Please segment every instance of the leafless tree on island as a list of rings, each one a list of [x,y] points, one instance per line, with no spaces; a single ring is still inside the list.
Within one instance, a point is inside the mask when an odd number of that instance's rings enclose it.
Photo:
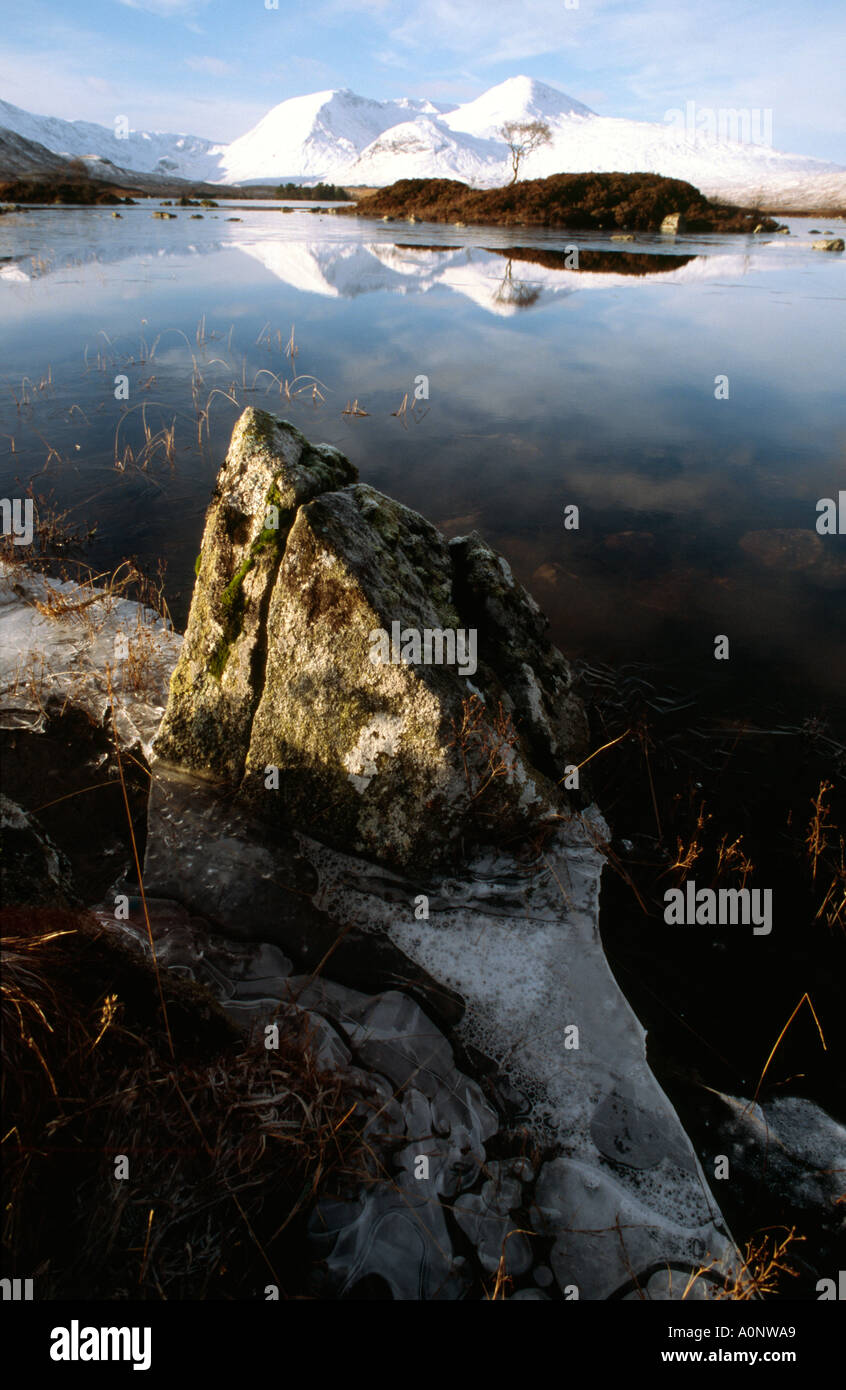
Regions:
[[[509,148],[513,173],[511,181],[511,185],[517,182],[521,161],[539,147],[552,142],[551,130],[546,122],[536,120],[528,122],[507,121],[500,129],[499,133]]]

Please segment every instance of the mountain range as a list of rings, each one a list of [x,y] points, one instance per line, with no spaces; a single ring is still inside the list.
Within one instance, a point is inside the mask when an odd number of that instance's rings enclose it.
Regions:
[[[119,130],[87,122],[39,116],[0,100],[0,174],[34,173],[63,159],[85,159],[93,175],[107,178],[109,165],[150,175],[221,184],[324,180],[349,185],[385,185],[404,177],[454,177],[479,187],[498,186],[510,180],[509,152],[500,132],[505,121],[541,120],[549,126],[551,141],[524,160],[520,177],[543,177],[556,172],[652,172],[688,180],[708,195],[779,209],[846,206],[846,167],[778,151],[763,143],[715,138],[675,122],[653,123],[603,116],[549,85],[516,75],[462,105],[408,98],[377,102],[348,90],[332,90],[291,98],[272,108],[252,129],[228,144],[193,135]]]

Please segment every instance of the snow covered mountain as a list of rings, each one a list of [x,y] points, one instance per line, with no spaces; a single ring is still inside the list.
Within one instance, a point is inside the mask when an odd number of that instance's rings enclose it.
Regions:
[[[221,159],[221,175],[231,182],[245,182],[287,177],[320,179],[335,181],[347,174],[362,152],[387,131],[404,123],[439,116],[445,108],[424,100],[405,99],[381,102],[361,97],[348,90],[329,90],[287,100],[274,107],[254,128],[228,146]]]
[[[485,138],[502,140],[498,133],[505,120],[531,121],[538,120],[554,125],[565,117],[596,117],[590,108],[552,87],[524,76],[518,76],[507,80],[490,89],[474,100],[454,108],[444,116],[444,121],[452,130]]]
[[[69,158],[99,158],[125,169],[180,176],[196,180],[220,180],[220,158],[225,146],[197,136],[156,132],[128,131],[125,136],[118,133],[118,129],[83,121],[70,121],[31,113],[0,99],[0,129],[42,146],[54,154]]]
[[[107,127],[36,116],[0,100],[0,127],[68,158],[97,156],[129,169],[220,183],[264,183],[292,179],[381,186],[403,177],[452,177],[483,187],[501,184],[510,178],[508,151],[499,131],[506,121],[544,120],[550,128],[551,143],[538,149],[521,166],[521,177],[540,177],[559,172],[653,172],[688,180],[708,195],[791,209],[846,205],[846,167],[781,152],[762,144],[714,139],[665,123],[649,123],[603,116],[556,89],[522,75],[500,83],[472,101],[452,106],[419,99],[370,100],[347,90],[319,92],[281,102],[250,130],[228,145],[189,135],[130,131],[125,138]]]

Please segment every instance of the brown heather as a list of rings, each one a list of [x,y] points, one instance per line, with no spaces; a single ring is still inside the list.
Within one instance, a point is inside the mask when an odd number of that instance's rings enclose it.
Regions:
[[[577,228],[585,230],[626,230],[658,231],[664,217],[678,211],[684,216],[688,229],[695,232],[749,232],[762,223],[765,230],[774,230],[777,224],[754,211],[709,202],[691,183],[647,173],[561,173],[543,179],[525,180],[511,186],[479,191],[460,181],[445,179],[406,179],[398,181],[343,212],[370,217],[412,217],[428,221]]]

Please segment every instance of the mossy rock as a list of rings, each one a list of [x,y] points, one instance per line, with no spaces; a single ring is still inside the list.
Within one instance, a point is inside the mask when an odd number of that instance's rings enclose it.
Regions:
[[[470,843],[524,840],[569,810],[559,786],[567,767],[584,757],[586,730],[583,708],[572,693],[569,665],[548,640],[546,619],[501,558],[477,534],[450,542],[419,514],[354,479],[354,469],[335,448],[311,446],[293,426],[249,408],[237,423],[208,515],[185,642],[154,751],[161,758],[238,786],[238,802],[251,814],[286,830],[301,829],[339,847],[409,869],[455,860]],[[430,634],[428,652],[395,649],[392,634]]]
[[[227,458],[219,476],[206,521],[201,551],[196,564],[197,579],[182,652],[171,681],[169,703],[153,749],[159,758],[221,780],[239,782],[243,770],[253,712],[262,688],[266,636],[264,624],[272,586],[297,507],[323,490],[353,480],[355,468],[332,446],[312,447],[298,429],[265,413],[248,407],[235,426]],[[276,525],[267,525],[269,515]]]

